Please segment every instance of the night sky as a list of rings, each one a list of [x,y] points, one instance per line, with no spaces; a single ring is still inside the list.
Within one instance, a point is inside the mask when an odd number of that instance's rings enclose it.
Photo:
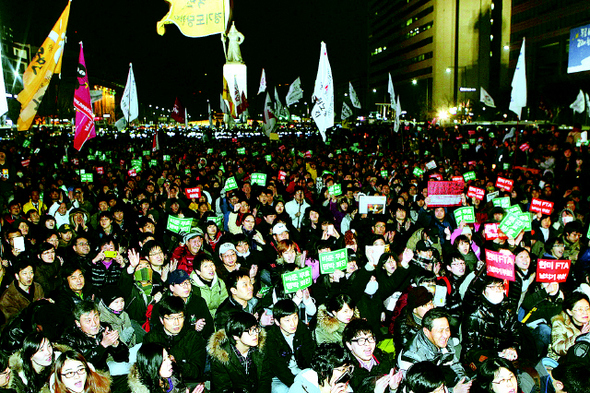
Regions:
[[[172,108],[176,95],[183,101],[193,118],[205,110],[207,98],[211,100],[213,109],[217,109],[222,86],[222,68],[225,60],[219,35],[201,38],[190,38],[183,36],[175,25],[167,25],[165,36],[158,36],[155,25],[167,13],[169,6],[165,0],[73,0],[68,29],[68,39],[62,74],[64,78],[74,78],[77,59],[77,43],[83,40],[87,69],[91,85],[115,83],[120,86],[119,95],[126,81],[129,61],[133,63],[140,103]],[[321,40],[326,42],[336,86],[345,88],[350,80],[357,85],[366,72],[366,3],[350,0],[283,1],[271,0],[234,0],[233,19],[238,30],[246,36],[241,48],[242,55],[248,68],[248,84],[249,98],[256,108],[262,106],[263,96],[256,97],[262,67],[266,70],[267,82],[270,89],[281,84],[278,88],[283,104],[290,83],[300,75],[304,91],[302,102],[310,100],[318,65]],[[12,27],[15,40],[40,46],[66,5],[65,0],[2,0],[0,7],[1,22]],[[341,107],[341,100],[336,98],[336,108]]]

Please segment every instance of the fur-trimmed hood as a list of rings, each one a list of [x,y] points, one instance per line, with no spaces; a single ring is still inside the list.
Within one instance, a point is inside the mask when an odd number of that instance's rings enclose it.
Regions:
[[[149,389],[140,379],[139,372],[136,364],[133,364],[129,372],[128,377],[128,385],[132,393],[152,393]],[[177,393],[178,389],[184,392],[184,384],[183,386],[173,373],[172,377],[173,386],[176,388],[172,391]]]
[[[21,376],[21,379],[24,378],[23,370],[23,366],[22,349],[12,354],[9,359],[9,366],[12,371],[11,377],[11,381],[17,373]],[[68,346],[54,343],[52,345],[54,353],[53,355],[54,360],[62,353],[72,349]],[[26,383],[28,381],[22,380]]]
[[[333,333],[337,331],[341,328],[341,322],[333,315],[327,310],[326,305],[322,305],[318,307],[317,316],[317,323],[319,327],[328,333]],[[353,318],[360,318],[359,310],[355,308],[354,311]]]
[[[223,364],[227,364],[229,362],[230,356],[229,350],[231,350],[230,345],[225,329],[221,329],[213,334],[210,338],[207,347],[207,352],[213,357]],[[257,347],[260,352],[264,352],[264,348],[266,340],[266,330],[262,328],[259,337],[258,345]]]

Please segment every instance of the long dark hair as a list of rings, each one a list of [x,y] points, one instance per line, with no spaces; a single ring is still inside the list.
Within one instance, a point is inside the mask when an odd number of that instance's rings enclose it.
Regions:
[[[30,392],[39,392],[41,388],[47,381],[51,373],[51,365],[45,367],[39,374],[34,370],[31,359],[41,348],[46,339],[51,347],[51,343],[42,332],[34,332],[25,337],[23,342],[22,353],[22,364],[23,370],[26,380],[26,384],[25,388]],[[52,356],[52,365],[54,361]]]
[[[108,377],[98,374],[88,363],[82,354],[75,351],[69,350],[62,353],[54,363],[53,371],[55,376],[55,381],[53,387],[55,393],[69,393],[62,380],[62,370],[66,360],[73,360],[81,362],[86,371],[86,379],[84,387],[84,393],[103,393],[110,392],[110,380]]]
[[[138,351],[136,365],[138,372],[140,382],[147,387],[150,392],[163,392],[167,390],[162,387],[167,385],[160,375],[160,368],[163,362],[163,352],[165,348],[161,345],[156,343],[143,343]]]

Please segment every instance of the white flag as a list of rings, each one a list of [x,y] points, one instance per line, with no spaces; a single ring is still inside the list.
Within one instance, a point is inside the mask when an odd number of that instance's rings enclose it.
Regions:
[[[213,124],[212,115],[211,107],[209,101],[208,102],[208,114],[209,124],[210,128],[213,128]]]
[[[274,110],[275,115],[279,116],[281,114],[283,107],[281,102],[276,88],[275,86],[274,93],[274,97],[275,101]]]
[[[312,111],[312,116],[321,134],[323,141],[326,141],[325,131],[334,125],[334,90],[332,73],[327,54],[326,44],[322,41],[321,45],[320,58],[312,100],[315,104]]]
[[[265,103],[263,116],[264,124],[264,130],[267,137],[270,137],[271,132],[273,131],[276,125],[277,121],[275,115],[273,114],[271,105],[272,103],[269,93],[267,92]]]
[[[590,97],[588,93],[585,93],[586,105],[586,107],[588,111],[588,115],[590,118]]]
[[[126,120],[128,124],[129,123],[138,117],[138,101],[136,85],[131,62],[130,64],[126,87],[125,87],[123,94],[121,100],[121,109]]]
[[[508,109],[517,114],[519,119],[521,119],[522,108],[526,106],[527,102],[527,89],[526,78],[525,55],[525,38],[523,38],[521,49],[512,82],[511,102]]]
[[[389,74],[388,91],[390,98],[391,106],[394,106],[395,104],[395,97],[394,88],[390,72]]]
[[[571,110],[572,108],[574,112],[580,113],[583,113],[585,110],[585,97],[583,91],[580,89],[579,93],[576,99],[570,106]]]
[[[489,93],[482,87],[480,87],[480,102],[483,102],[486,106],[490,107],[495,108],[495,104],[493,99]]]
[[[2,62],[0,60],[0,116],[4,115],[8,110],[8,108],[6,96],[6,92],[4,78],[3,70],[2,66]],[[1,53],[1,49],[0,52],[0,59],[2,58]]]
[[[345,103],[347,102],[343,102],[342,112],[341,115],[341,119],[344,120],[351,116],[353,114],[352,109]]]
[[[361,108],[361,104],[355,91],[351,82],[349,82],[349,95],[353,106],[360,109]]]
[[[299,101],[303,96],[303,91],[301,88],[301,84],[300,77],[298,77],[291,85],[289,89],[288,93],[286,97],[286,102],[287,106],[289,106]]]
[[[266,84],[266,80],[265,71],[263,67],[262,71],[260,83],[259,90],[257,94],[259,94],[265,91],[266,91],[267,86]]]
[[[394,131],[397,133],[399,130],[400,125],[401,107],[399,96],[398,94],[397,99],[396,106],[395,108],[396,116],[394,124]]]

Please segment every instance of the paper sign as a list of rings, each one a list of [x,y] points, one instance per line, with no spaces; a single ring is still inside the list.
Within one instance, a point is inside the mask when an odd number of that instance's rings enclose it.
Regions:
[[[364,195],[359,197],[359,213],[364,214],[372,213],[373,214],[381,214],[385,213],[386,205],[386,196],[366,196]]]
[[[28,167],[30,164],[30,160],[23,160],[22,162],[21,160],[21,165],[24,167]]]
[[[523,226],[520,220],[520,213],[512,213],[506,215],[503,219],[498,228],[503,232],[510,238],[516,238],[519,234],[523,228]]]
[[[220,229],[223,225],[223,217],[221,216],[209,216],[206,221],[210,221],[214,222]]]
[[[425,167],[430,170],[435,169],[437,166],[436,162],[433,160],[429,161],[431,162],[426,163]]]
[[[227,152],[225,151],[223,151],[219,154],[223,157],[225,157],[227,154]]]
[[[208,148],[206,152],[206,154],[212,154],[213,152],[213,148]]]
[[[167,225],[166,229],[171,231],[175,233],[186,232],[190,232],[192,224],[193,218],[180,218],[169,215],[168,218]]]
[[[137,176],[136,170],[135,169],[131,169],[128,171],[128,175],[130,176],[134,176],[133,177]]]
[[[424,171],[417,167],[415,167],[413,171],[413,174],[418,177],[423,176],[421,175],[425,172]]]
[[[515,277],[514,264],[515,256],[511,254],[507,255],[500,252],[496,252],[485,249],[486,256],[487,274],[489,276],[505,280],[511,281],[515,281]]]
[[[553,202],[542,200],[537,198],[533,198],[530,207],[530,211],[545,214],[545,215],[549,215],[552,213],[554,204]]]
[[[386,178],[388,175],[388,171],[386,170],[381,170],[380,173],[382,177]]]
[[[241,155],[245,155],[246,153],[246,149],[244,148],[238,148],[237,151],[237,153]]]
[[[518,204],[516,205],[511,206],[505,210],[507,214],[514,213],[518,213],[518,214],[522,213],[522,209],[521,208]]]
[[[142,160],[140,159],[132,159],[131,162],[131,167],[136,169],[137,170],[141,170],[142,166]]]
[[[272,156],[270,155],[265,155],[265,159],[267,162],[271,162],[272,160]]]
[[[468,197],[475,198],[479,200],[483,200],[485,195],[485,190],[483,189],[471,186],[469,186],[467,194]]]
[[[486,197],[486,202],[488,202],[495,199],[499,194],[499,191],[495,191],[491,193],[488,193]]]
[[[190,175],[191,174],[191,170],[187,168],[186,170],[185,168],[185,175]]]
[[[329,187],[329,194],[335,196],[343,195],[342,194],[341,184],[335,184]]]
[[[435,173],[437,174],[432,174],[428,177],[432,179],[437,179],[438,181],[442,181],[443,179],[441,174]]]
[[[148,150],[144,150],[143,152],[143,156],[148,156],[150,155],[150,151]]]
[[[312,277],[312,273],[311,266],[306,267],[306,268],[282,274],[281,276],[285,293],[293,293],[302,290],[311,286],[313,282]]]
[[[21,145],[25,148],[28,148],[29,147],[31,143],[30,140],[24,140],[23,145]]]
[[[226,191],[230,191],[238,188],[237,182],[236,181],[234,177],[233,176],[229,178],[228,178],[226,182],[225,187]]]
[[[81,174],[81,181],[84,182],[93,182],[93,173],[83,173],[85,174]]]
[[[553,260],[539,259],[537,263],[537,269],[536,282],[566,282],[569,272],[571,265],[571,260]]]
[[[467,182],[472,180],[476,180],[476,175],[474,171],[470,171],[465,173],[464,172],[463,177],[464,181]]]
[[[253,173],[251,176],[251,183],[252,185],[257,184],[263,187],[266,187],[267,175],[263,173]]]
[[[466,206],[468,207],[462,207],[455,210],[454,213],[455,218],[457,225],[461,222],[466,223],[475,223],[476,221],[474,207],[470,206]]]
[[[532,230],[532,214],[527,212],[521,213],[523,212],[519,213],[519,219],[523,228],[524,231],[529,232]]]
[[[465,150],[469,149],[469,144],[467,143],[463,143],[462,145],[462,149]]]
[[[430,200],[428,207],[460,206],[462,202],[462,195],[464,187],[464,182],[442,181],[428,181],[428,196]]]
[[[305,153],[305,157],[307,158],[311,158],[312,154],[312,152],[313,151],[309,150]]]
[[[499,178],[498,176],[497,181],[495,186],[500,189],[506,191],[511,192],[513,187],[514,182],[513,180],[500,177]]]
[[[285,145],[281,145],[279,148],[280,151],[282,151],[286,148]]]
[[[188,199],[199,199],[201,196],[201,188],[199,187],[195,187],[193,188],[186,188],[185,190],[185,194]]]
[[[453,182],[464,182],[464,180],[463,176],[453,176],[452,179]]]
[[[170,155],[163,155],[163,161],[171,161],[171,159]]]
[[[529,150],[530,148],[529,144],[527,143],[522,143],[524,144],[520,145],[519,149],[524,152],[525,151]]]
[[[255,157],[259,155],[259,153],[260,152],[256,151],[252,153],[252,157]]]
[[[102,167],[97,167],[96,170],[97,174],[103,175],[104,173],[104,168]]]
[[[497,198],[493,199],[493,206],[496,207],[500,207],[506,209],[510,207],[510,198],[508,197],[503,197],[501,198]]]
[[[286,177],[286,172],[284,171],[279,171],[278,176],[278,180],[284,180]]]
[[[487,223],[485,224],[484,225],[484,235],[486,240],[504,239],[504,240],[508,238],[506,235],[499,230],[499,224],[497,223]]]
[[[149,163],[149,166],[152,167],[157,166],[158,164],[157,160],[155,159],[151,159]]]
[[[347,248],[343,248],[335,251],[327,252],[323,252],[319,254],[320,270],[320,274],[327,274],[332,273],[336,270],[345,270],[347,265],[348,259],[348,255]]]

